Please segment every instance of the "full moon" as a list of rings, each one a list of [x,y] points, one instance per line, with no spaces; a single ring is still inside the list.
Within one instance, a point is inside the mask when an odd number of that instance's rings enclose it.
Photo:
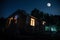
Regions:
[[[47,6],[50,7],[51,7],[51,3],[47,3]]]

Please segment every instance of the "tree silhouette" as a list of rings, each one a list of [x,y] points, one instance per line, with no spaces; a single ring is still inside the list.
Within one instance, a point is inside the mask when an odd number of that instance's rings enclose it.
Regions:
[[[38,13],[40,13],[38,9],[34,8],[36,9],[32,10],[31,15],[37,18],[41,17],[40,16],[40,14]]]

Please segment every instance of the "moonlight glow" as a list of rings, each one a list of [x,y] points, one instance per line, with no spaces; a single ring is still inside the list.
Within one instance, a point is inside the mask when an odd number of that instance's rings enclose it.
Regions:
[[[50,7],[51,5],[51,3],[47,3],[47,6]]]

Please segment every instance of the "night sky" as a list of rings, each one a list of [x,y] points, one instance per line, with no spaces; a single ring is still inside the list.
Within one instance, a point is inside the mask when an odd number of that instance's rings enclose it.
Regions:
[[[35,8],[36,8],[46,13],[52,14],[55,15],[60,15],[60,0],[0,0],[0,15],[1,13],[0,17],[5,17],[5,18],[12,14],[13,13],[18,9],[22,9],[29,13],[31,13],[31,11]],[[51,7],[49,7],[48,8],[47,3],[51,3]]]

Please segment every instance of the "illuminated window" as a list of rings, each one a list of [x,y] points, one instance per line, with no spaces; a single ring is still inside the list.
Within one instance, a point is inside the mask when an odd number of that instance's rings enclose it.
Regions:
[[[13,18],[12,16],[9,20],[9,24],[12,22],[10,21],[14,19]]]
[[[51,27],[51,31],[57,31],[55,27]]]
[[[50,31],[50,27],[49,26],[45,26],[45,31]]]
[[[57,32],[57,30],[56,26],[45,26],[45,31],[48,31]]]
[[[35,19],[31,18],[30,26],[31,24],[31,26],[35,26]]]

